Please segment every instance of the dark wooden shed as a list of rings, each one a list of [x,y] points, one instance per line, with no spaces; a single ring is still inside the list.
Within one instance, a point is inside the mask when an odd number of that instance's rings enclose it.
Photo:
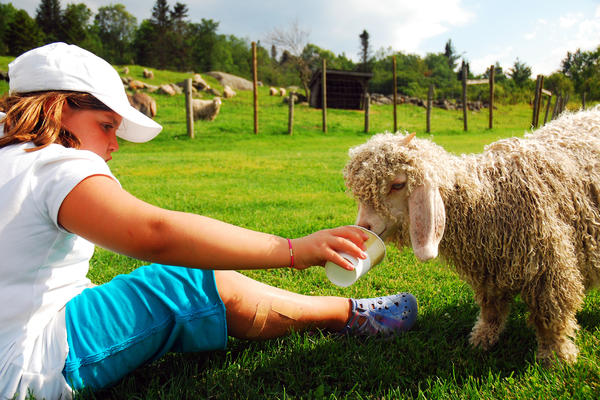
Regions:
[[[365,96],[367,92],[368,82],[372,77],[372,73],[332,70],[326,69],[326,76],[327,108],[350,109],[355,109],[362,110],[365,106]],[[322,71],[318,70],[313,75],[309,85],[310,93],[309,106],[316,108],[322,108]]]

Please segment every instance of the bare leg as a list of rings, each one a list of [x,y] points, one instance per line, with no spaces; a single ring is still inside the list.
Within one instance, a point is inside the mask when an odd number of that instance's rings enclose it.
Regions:
[[[261,283],[234,271],[215,271],[215,275],[218,291],[226,307],[226,316],[229,335],[239,338],[266,339],[286,335],[292,330],[302,330],[317,328],[333,331],[339,331],[343,329],[351,314],[351,305],[349,299],[345,298],[329,296],[306,296],[284,290]],[[257,319],[263,319],[264,325],[257,328]]]

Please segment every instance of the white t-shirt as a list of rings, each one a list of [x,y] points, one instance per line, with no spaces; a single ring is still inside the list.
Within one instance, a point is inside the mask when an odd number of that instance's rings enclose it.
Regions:
[[[90,284],[86,276],[94,249],[93,244],[78,236],[65,231],[57,222],[58,211],[66,195],[82,180],[92,175],[106,175],[115,179],[104,160],[93,152],[66,148],[55,143],[33,153],[24,150],[35,146],[29,143],[8,146],[0,149],[0,375],[0,399],[11,398],[18,392],[18,399],[24,398],[29,388],[39,399],[71,398],[71,390],[61,374],[68,351],[64,314],[64,305]]]

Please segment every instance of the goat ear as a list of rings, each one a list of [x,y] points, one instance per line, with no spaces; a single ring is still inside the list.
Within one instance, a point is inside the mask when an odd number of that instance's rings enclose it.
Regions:
[[[416,132],[412,132],[414,133],[411,133],[405,137],[404,138],[401,143],[402,145],[406,145],[416,136]]]
[[[409,229],[411,242],[415,256],[422,261],[425,261],[437,257],[438,253],[438,247],[444,232],[445,224],[445,208],[440,194],[438,189],[429,183],[416,187],[408,199],[410,228]]]

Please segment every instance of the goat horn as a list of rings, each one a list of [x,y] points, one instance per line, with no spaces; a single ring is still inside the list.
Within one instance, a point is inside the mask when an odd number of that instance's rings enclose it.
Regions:
[[[411,133],[404,138],[402,142],[403,145],[406,145],[415,137],[416,133],[417,132],[412,132],[414,133]]]

